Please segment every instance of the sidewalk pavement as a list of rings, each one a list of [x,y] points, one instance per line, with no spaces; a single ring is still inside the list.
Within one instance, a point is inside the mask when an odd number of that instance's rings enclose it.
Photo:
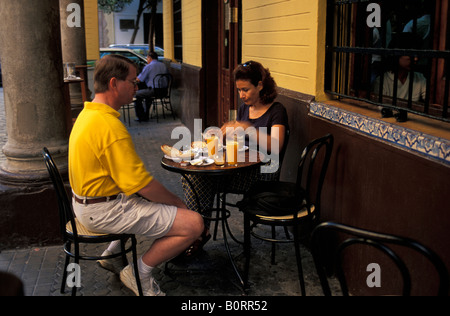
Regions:
[[[169,264],[170,271],[165,271],[164,264],[154,269],[154,275],[163,290],[169,296],[239,296],[243,294],[238,286],[238,282],[231,267],[223,242],[221,228],[216,241],[210,240],[198,257],[187,262],[175,265]],[[13,249],[0,252],[0,271],[12,273],[23,281],[25,296],[69,296],[71,291],[66,287],[66,294],[60,294],[60,289],[65,256],[61,245],[44,247],[30,247],[26,249]],[[252,238],[252,255],[250,279],[251,283],[250,296],[300,296],[300,290],[293,244],[281,244],[277,246],[276,265],[271,265],[270,258],[271,244]],[[155,120],[140,124],[134,121],[134,115],[132,115],[131,127],[126,124],[132,136],[139,154],[145,162],[147,167],[159,181],[178,196],[183,197],[180,176],[165,170],[160,166],[161,153],[160,144],[174,144],[178,140],[171,140],[171,132],[176,127],[183,126],[181,122],[168,116],[157,124]],[[133,296],[134,294],[121,283],[118,276],[100,268],[95,262],[81,261],[81,286],[76,295],[89,296]],[[307,295],[314,296],[323,295],[310,253],[306,248],[301,247]],[[231,209],[230,227],[237,238],[242,240],[243,232],[243,217],[237,209]],[[230,245],[237,264],[242,269],[244,264],[243,247],[231,240]],[[0,141],[5,140],[3,89],[0,89]],[[144,253],[150,246],[152,241],[138,238],[138,255]],[[87,246],[86,250],[102,253],[106,246]]]

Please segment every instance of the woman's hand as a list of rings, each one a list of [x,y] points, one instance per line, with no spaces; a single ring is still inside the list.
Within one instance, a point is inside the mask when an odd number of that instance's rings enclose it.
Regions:
[[[279,154],[284,145],[285,137],[286,127],[282,125],[275,125],[271,127],[271,136],[257,129],[254,133],[247,133],[251,142],[258,144],[259,148],[266,151],[268,153]],[[231,128],[231,132],[240,127],[245,131],[253,125],[249,122],[245,121],[232,121],[224,124],[221,129],[224,139],[226,138],[226,134],[227,128]],[[261,141],[263,139],[266,141]]]

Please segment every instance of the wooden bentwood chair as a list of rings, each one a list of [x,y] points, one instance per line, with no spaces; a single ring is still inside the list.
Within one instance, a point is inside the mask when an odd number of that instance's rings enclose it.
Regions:
[[[317,224],[320,217],[320,209],[321,193],[325,177],[332,152],[334,140],[332,134],[326,136],[313,141],[304,149],[299,163],[296,183],[275,181],[269,182],[262,181],[252,188],[245,196],[243,201],[238,203],[240,210],[244,212],[244,251],[246,259],[244,277],[245,288],[248,284],[251,252],[251,236],[272,243],[272,264],[274,264],[276,243],[289,243],[294,242],[300,286],[302,295],[306,295],[300,251],[300,227],[312,227]],[[272,238],[256,233],[255,229],[259,224],[272,227]],[[277,239],[275,227],[284,227],[286,239]],[[286,227],[293,227],[294,240],[290,238]]]
[[[434,267],[439,277],[438,296],[448,296],[449,286],[449,276],[445,265],[435,252],[414,240],[397,236],[370,231],[338,223],[330,222],[326,222],[317,226],[314,230],[312,234],[311,244],[313,257],[320,280],[323,292],[325,296],[331,296],[332,294],[328,281],[325,266],[327,261],[330,261],[335,271],[340,284],[341,289],[343,296],[349,296],[349,291],[345,275],[342,264],[345,251],[353,247],[362,245],[376,249],[381,253],[377,256],[382,256],[390,259],[398,269],[403,281],[402,296],[411,296],[411,291],[412,283],[410,271],[405,261],[400,256],[400,249],[404,250],[408,248],[426,258]],[[329,256],[326,254],[327,246],[334,242],[338,242],[337,236],[341,237],[334,251],[333,249]],[[430,271],[421,271],[420,273],[431,275]],[[358,248],[359,254],[362,250]]]
[[[47,148],[44,148],[42,154],[52,182],[57,196],[58,205],[60,220],[60,226],[64,244],[64,250],[66,257],[63,274],[63,278],[60,292],[64,295],[67,278],[67,268],[69,264],[70,258],[74,258],[75,263],[78,264],[80,260],[105,260],[121,256],[125,267],[128,263],[126,253],[132,252],[135,276],[140,297],[143,296],[137,265],[137,252],[136,247],[137,243],[135,235],[129,234],[99,234],[91,232],[78,221],[74,215],[71,202],[68,197],[62,178],[54,161]],[[108,256],[85,256],[80,254],[80,244],[94,244],[107,243],[119,240],[121,243],[121,247],[122,251],[120,253]],[[77,286],[72,286],[72,296],[76,296]],[[126,245],[127,239],[131,239],[131,245],[127,250]],[[72,243],[74,246],[74,253],[71,249]]]

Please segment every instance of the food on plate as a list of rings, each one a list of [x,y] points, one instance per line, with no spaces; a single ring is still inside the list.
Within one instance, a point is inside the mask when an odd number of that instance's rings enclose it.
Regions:
[[[192,164],[190,165],[197,166],[202,165],[203,163],[203,159],[196,159],[198,160],[194,160],[190,162]]]
[[[191,143],[191,148],[196,149],[203,149],[207,147],[207,143],[202,141],[195,141]]]
[[[170,157],[180,157],[182,154],[182,152],[177,149],[167,145],[162,145],[161,148],[164,154]]]
[[[194,166],[208,166],[213,164],[214,162],[214,160],[212,159],[204,158],[200,158],[191,161],[190,164]]]
[[[196,155],[197,154],[190,150],[188,151],[187,151],[181,154],[179,157],[185,159],[191,159],[195,158]]]
[[[170,157],[177,158],[187,159],[191,159],[195,157],[195,153],[191,150],[189,150],[185,152],[183,152],[177,149],[167,145],[162,145],[161,148],[162,152],[166,155]]]

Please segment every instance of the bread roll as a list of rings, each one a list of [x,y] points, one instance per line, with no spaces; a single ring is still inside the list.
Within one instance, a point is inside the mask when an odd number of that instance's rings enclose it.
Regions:
[[[162,145],[161,148],[162,152],[166,155],[170,157],[174,158],[191,159],[195,157],[195,153],[191,150],[184,152],[184,153],[177,149],[167,145]]]

